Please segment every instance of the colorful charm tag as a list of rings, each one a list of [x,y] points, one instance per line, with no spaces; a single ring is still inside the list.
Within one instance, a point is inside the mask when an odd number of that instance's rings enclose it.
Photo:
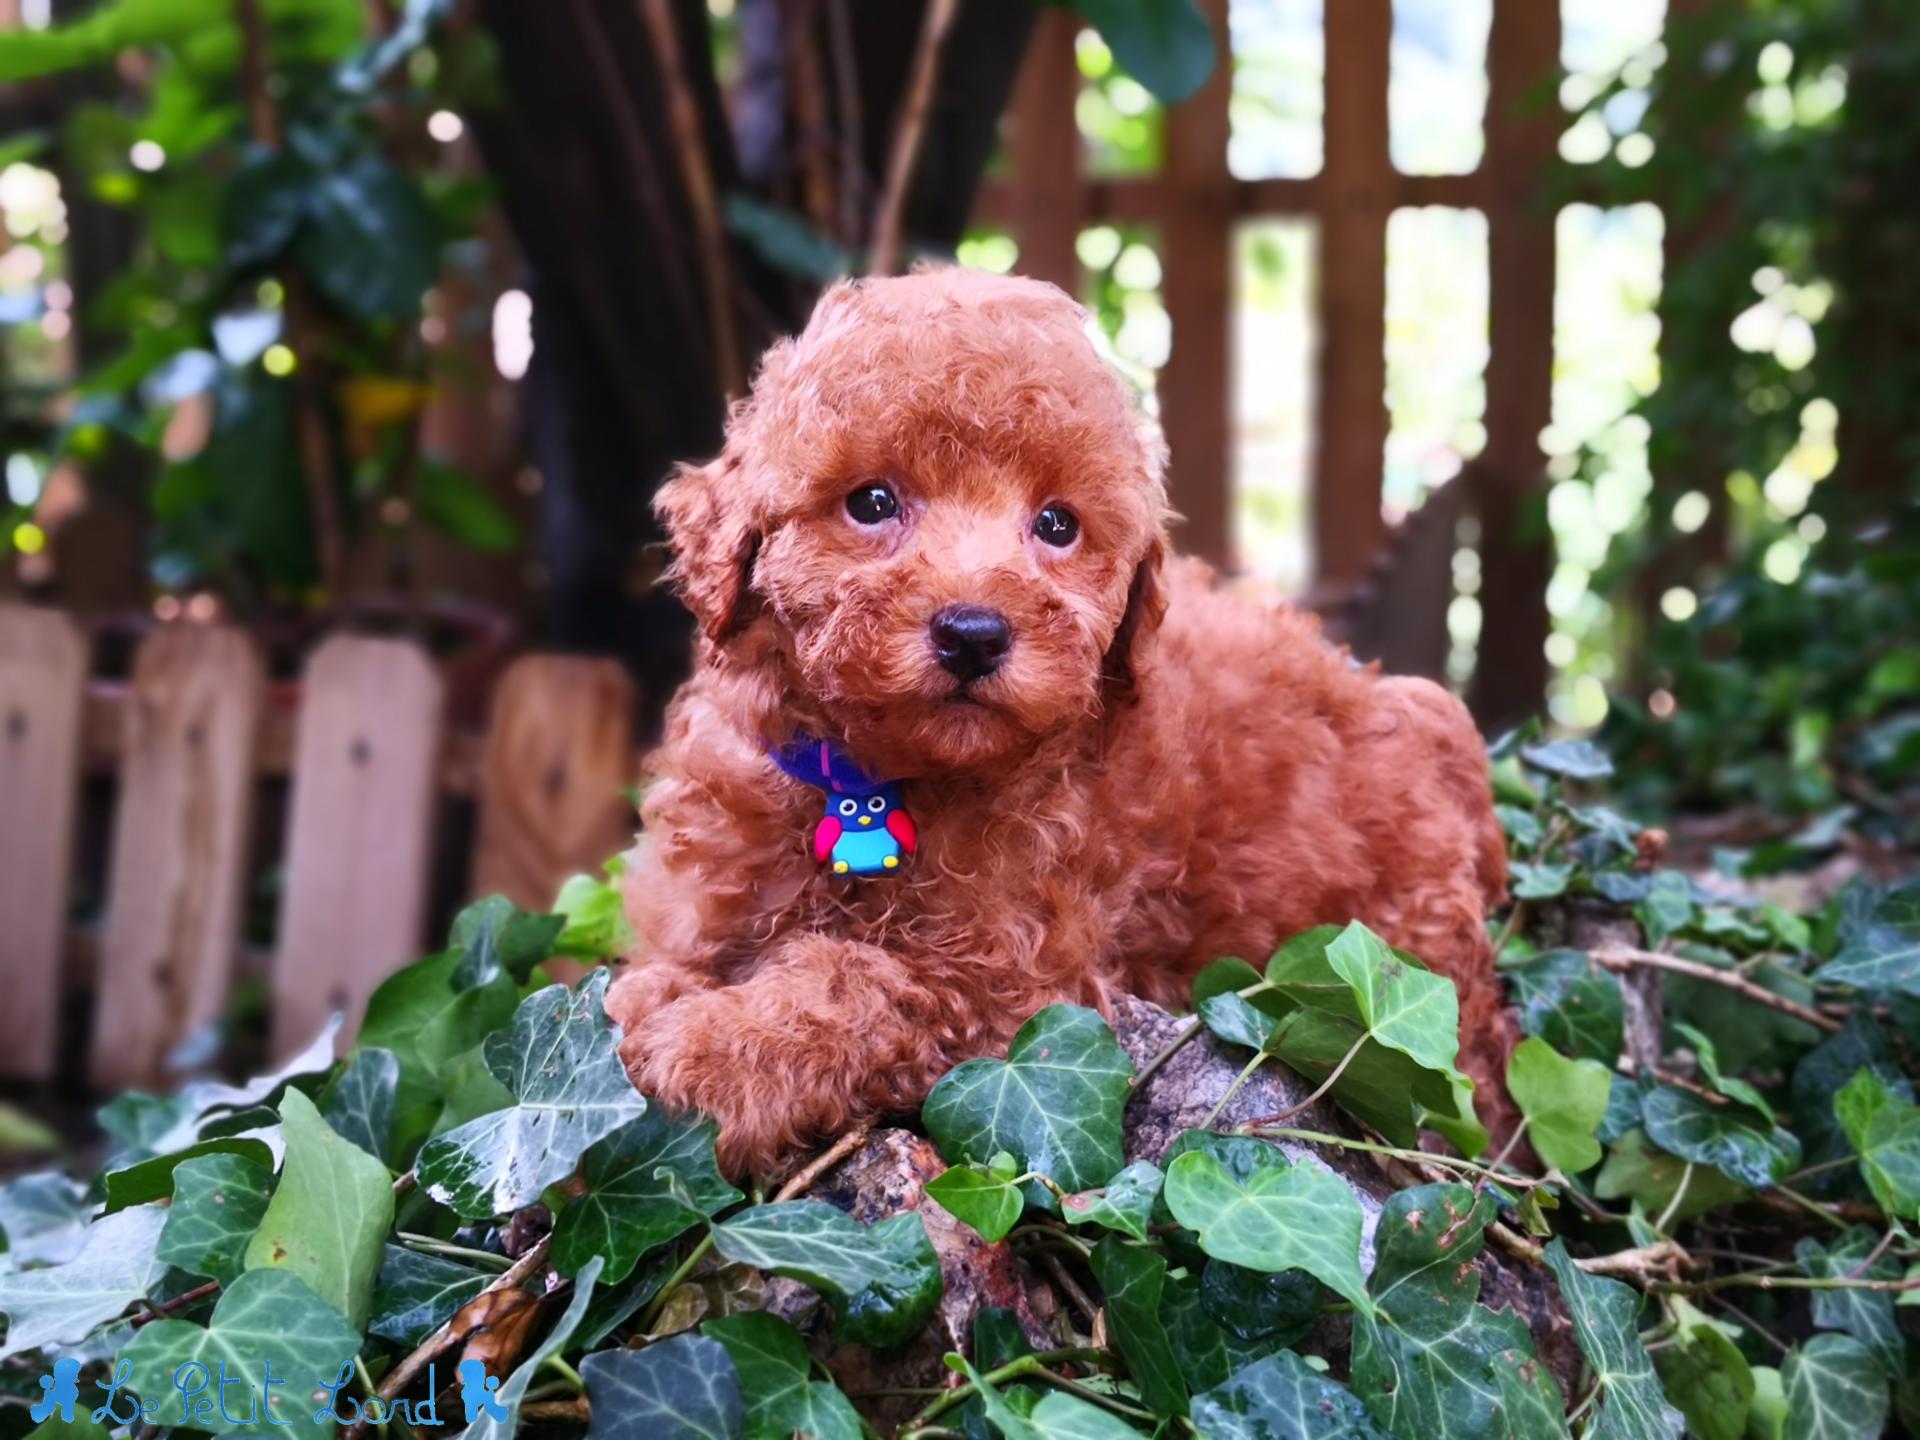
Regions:
[[[917,847],[917,830],[903,804],[897,782],[872,780],[849,757],[828,742],[804,738],[771,753],[776,765],[791,777],[827,791],[825,813],[814,829],[812,846],[815,859],[840,875],[865,876],[897,873]]]

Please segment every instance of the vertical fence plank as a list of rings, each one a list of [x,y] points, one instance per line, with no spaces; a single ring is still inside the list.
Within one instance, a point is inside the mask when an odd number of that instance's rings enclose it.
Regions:
[[[634,687],[615,662],[556,656],[530,656],[517,661],[499,681],[479,781],[482,806],[471,888],[475,894],[503,893],[523,907],[545,909],[568,874],[597,869],[601,862],[631,844],[636,825],[634,808],[626,793],[638,777],[633,735]]]
[[[1200,92],[1167,111],[1162,238],[1164,299],[1171,324],[1171,355],[1159,381],[1160,412],[1169,447],[1169,488],[1172,505],[1186,517],[1180,536],[1181,549],[1218,564],[1229,561],[1231,549],[1231,317],[1235,187],[1228,163],[1232,69],[1226,0],[1202,0],[1202,9],[1214,31],[1220,59]]]
[[[1483,626],[1470,699],[1482,726],[1498,729],[1538,710],[1547,681],[1545,592],[1552,565],[1552,543],[1545,516],[1545,472],[1539,437],[1551,418],[1555,276],[1555,215],[1541,200],[1540,186],[1556,150],[1559,108],[1539,102],[1539,90],[1559,66],[1560,7],[1527,0],[1496,0],[1489,49],[1488,145],[1485,164],[1489,175],[1490,352],[1486,375],[1488,445],[1473,470],[1481,530]]]
[[[1396,183],[1389,152],[1388,86],[1392,24],[1392,0],[1338,0],[1325,6],[1325,166],[1318,243],[1321,363],[1312,505],[1316,581],[1335,588],[1362,580],[1386,536],[1379,498],[1388,424],[1385,400],[1386,229]]]
[[[229,629],[184,625],[158,629],[139,648],[124,724],[122,783],[115,823],[90,1075],[96,1087],[106,1089],[156,1082],[170,1050],[221,1014],[228,997],[245,886],[256,755],[265,683],[261,659],[245,635]]]
[[[1019,251],[1018,273],[1052,282],[1076,297],[1080,290],[1080,271],[1076,247],[1084,200],[1079,171],[1079,136],[1075,115],[1079,78],[1073,51],[1079,18],[1063,9],[1048,7],[1038,17],[1013,97],[1009,141],[1011,212]]]
[[[79,630],[62,613],[0,604],[0,975],[6,1001],[0,1008],[0,1074],[23,1079],[49,1079],[56,1064],[66,921],[88,648]]]
[[[340,635],[325,641],[307,665],[298,727],[286,863],[286,887],[273,972],[273,1049],[277,1057],[306,1044],[337,1009],[353,1020],[378,982],[422,950],[444,704],[442,682],[429,657],[411,642]]]

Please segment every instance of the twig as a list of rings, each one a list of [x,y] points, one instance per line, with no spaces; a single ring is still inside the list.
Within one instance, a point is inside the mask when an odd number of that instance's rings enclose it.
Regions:
[[[1527,912],[1527,900],[1516,900],[1500,930],[1495,936],[1492,942],[1492,954],[1497,958],[1504,950],[1508,942],[1522,926]]]
[[[1733,991],[1754,1002],[1768,1007],[1829,1033],[1838,1033],[1843,1027],[1840,1021],[1761,987],[1732,972],[1672,956],[1630,947],[1610,946],[1591,950],[1590,957],[1605,968],[1618,972],[1640,967],[1661,969],[1695,978]]]
[[[826,0],[827,30],[836,79],[832,88],[838,103],[841,156],[840,193],[840,239],[850,250],[859,247],[863,192],[867,188],[863,165],[863,122],[853,28],[849,0]]]
[[[1106,1362],[1110,1356],[1107,1350],[1089,1347],[1071,1347],[1024,1356],[981,1375],[981,1382],[989,1387],[1034,1374],[1048,1365],[1076,1362]],[[912,1417],[901,1429],[902,1434],[919,1429],[928,1422],[972,1397],[977,1391],[976,1384],[969,1382],[948,1390]]]
[[[1851,1279],[1863,1277],[1872,1266],[1891,1245],[1897,1232],[1891,1226],[1871,1250],[1857,1265],[1847,1272],[1847,1278]]]
[[[728,244],[721,218],[715,182],[678,32],[668,0],[639,0],[640,13],[649,33],[666,94],[668,115],[680,157],[680,165],[698,242],[696,257],[704,273],[709,327],[714,354],[716,379],[730,402],[745,393],[745,378],[732,308],[733,281]]]
[[[570,1400],[523,1404],[518,1412],[522,1421],[555,1421],[588,1424],[591,1419],[591,1407],[587,1397],[580,1396]]]
[[[446,1242],[430,1236],[401,1231],[396,1232],[395,1239],[402,1247],[427,1254],[482,1264],[498,1272],[508,1271],[513,1263],[508,1257],[490,1252]]]
[[[217,1281],[210,1281],[168,1301],[152,1305],[147,1313],[136,1316],[132,1321],[132,1328],[138,1329],[152,1322],[166,1317],[220,1291],[222,1285]]]
[[[1406,1149],[1314,1131],[1280,1127],[1241,1127],[1241,1132],[1268,1139],[1292,1139],[1314,1144],[1365,1151],[1413,1163],[1441,1166],[1451,1170],[1476,1175],[1486,1174],[1497,1183],[1518,1189],[1536,1188],[1549,1182],[1543,1179],[1492,1172],[1482,1165],[1456,1157]]]
[[[1222,1095],[1198,1128],[1209,1131],[1229,1103],[1255,1071],[1269,1057],[1263,1049],[1256,1052]]]
[[[1834,1290],[1854,1290],[1897,1293],[1920,1289],[1920,1278],[1892,1280],[1855,1279],[1844,1277],[1813,1278],[1798,1276],[1738,1273],[1696,1282],[1681,1282],[1657,1287],[1679,1293],[1708,1293],[1726,1288],[1788,1289],[1817,1291]]]
[[[1817,1216],[1834,1227],[1843,1230],[1849,1229],[1848,1222],[1832,1210],[1782,1183],[1775,1183],[1768,1193],[1783,1197],[1794,1205]]]
[[[423,1369],[464,1337],[453,1329],[461,1314],[474,1302],[470,1301],[394,1367],[380,1387],[377,1398],[389,1402],[407,1388]],[[542,1237],[520,1260],[486,1287],[474,1301],[485,1295],[518,1287],[545,1265],[551,1237]],[[367,1422],[364,1417],[345,1432],[345,1440],[357,1440],[365,1431]]]
[[[884,189],[875,215],[868,273],[887,276],[897,269],[906,201],[924,137],[943,48],[958,10],[958,0],[929,0],[890,156]]]
[[[1178,1036],[1148,1062],[1146,1066],[1137,1073],[1132,1083],[1131,1095],[1139,1095],[1149,1082],[1170,1059],[1195,1038],[1205,1029],[1204,1022],[1196,1017]]]
[[[804,1192],[824,1173],[863,1145],[874,1127],[874,1120],[868,1119],[858,1123],[786,1182],[776,1194],[775,1203],[785,1202]]]
[[[1085,1319],[1089,1326],[1094,1323],[1100,1308],[1074,1279],[1055,1254],[1049,1251],[1042,1251],[1039,1258],[1055,1283]]]
[[[1772,1333],[1745,1311],[1720,1294],[1711,1294],[1700,1297],[1725,1310],[1777,1349],[1783,1356],[1789,1353],[1791,1347]]]
[[[1328,1093],[1349,1065],[1371,1037],[1371,1032],[1364,1032],[1356,1040],[1353,1045],[1320,1085],[1304,1099],[1276,1113],[1248,1122],[1250,1126],[1278,1125],[1310,1108]]]

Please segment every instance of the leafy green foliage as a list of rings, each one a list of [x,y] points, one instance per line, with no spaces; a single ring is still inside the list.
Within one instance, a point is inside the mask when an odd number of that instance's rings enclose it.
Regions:
[[[303,1279],[319,1297],[356,1327],[366,1320],[384,1241],[395,1215],[391,1179],[384,1165],[333,1132],[302,1093],[289,1089],[280,1108],[288,1149],[278,1186],[245,1253],[246,1269],[283,1268]]]
[[[1588,1275],[1568,1255],[1563,1241],[1556,1239],[1545,1248],[1545,1259],[1557,1278],[1573,1321],[1575,1335],[1591,1369],[1597,1390],[1594,1435],[1612,1440],[1638,1440],[1642,1437],[1668,1435],[1677,1440],[1685,1428],[1684,1417],[1665,1400],[1650,1357],[1637,1336],[1636,1321],[1642,1302],[1632,1289],[1614,1280]]]
[[[1751,1186],[1766,1186],[1784,1178],[1800,1160],[1799,1141],[1789,1132],[1771,1124],[1766,1118],[1738,1104],[1714,1105],[1698,1095],[1669,1086],[1658,1086],[1642,1098],[1642,1117],[1648,1139],[1676,1156],[1716,1168],[1732,1179]]]
[[[1193,1397],[1191,1414],[1198,1429],[1216,1440],[1379,1440],[1382,1435],[1357,1397],[1290,1352],[1283,1352],[1243,1368],[1228,1383]]]
[[[1046,1176],[1065,1191],[1081,1191],[1100,1184],[1122,1165],[1121,1117],[1134,1067],[1103,1020],[1090,1009],[1052,1004],[1019,1029],[1004,1060],[981,1059],[962,1062],[934,1087],[923,1108],[924,1124],[947,1160],[986,1163],[999,1153],[1013,1154],[1028,1172]]]
[[[52,1344],[77,1344],[99,1324],[116,1318],[133,1302],[148,1295],[159,1283],[167,1266],[155,1254],[167,1214],[160,1206],[142,1205],[106,1215],[89,1227],[84,1245],[71,1260],[50,1267],[0,1275],[0,1311],[10,1320],[0,1359]]]
[[[1606,1114],[1612,1083],[1612,1071],[1595,1060],[1564,1058],[1542,1039],[1530,1038],[1517,1046],[1509,1062],[1508,1088],[1527,1121],[1530,1143],[1546,1165],[1570,1175],[1581,1173],[1599,1162],[1603,1151],[1594,1134]]]
[[[1671,1342],[1652,1357],[1666,1396],[1684,1417],[1688,1431],[1702,1440],[1741,1440],[1747,1433],[1756,1390],[1755,1372],[1737,1346],[1712,1323],[1683,1301],[1675,1302],[1676,1332]]]
[[[1188,98],[1205,82],[1215,63],[1215,49],[1211,26],[1193,0],[1065,0],[1098,31],[1120,65],[1161,102],[1172,104]]]
[[[829,1380],[813,1380],[811,1360],[797,1331],[783,1322],[765,1313],[746,1313],[710,1321],[702,1326],[702,1333],[725,1348],[747,1401],[744,1440],[778,1440],[797,1432],[821,1440],[857,1440],[861,1434],[860,1419],[843,1393]]]
[[[269,1363],[281,1377],[316,1376],[330,1379],[350,1365],[360,1343],[360,1333],[292,1272],[269,1269],[248,1271],[223,1292],[205,1326],[164,1318],[142,1330],[120,1355],[131,1376],[171,1376],[182,1366],[194,1361],[215,1370],[223,1361],[231,1374],[263,1376]],[[309,1398],[289,1386],[268,1392],[257,1424],[239,1428],[218,1427],[225,1433],[261,1437],[310,1418]],[[181,1418],[178,1407],[167,1412],[176,1423]],[[188,1428],[207,1428],[208,1416]]]
[[[1896,991],[1920,996],[1920,881],[1914,881],[1874,896],[1846,928],[1843,947],[1831,962],[1821,968],[1815,978],[1830,984],[1842,984],[1873,991]]]
[[[926,1193],[952,1215],[972,1227],[988,1242],[999,1242],[1018,1223],[1025,1206],[1012,1156],[1001,1154],[990,1167],[962,1166],[948,1169],[927,1183]]]
[[[1878,1202],[1888,1213],[1912,1219],[1920,1214],[1920,1107],[1900,1097],[1871,1069],[1861,1069],[1834,1099],[1834,1109],[1844,1134],[1858,1153],[1861,1172]]]
[[[1780,1368],[1787,1406],[1787,1432],[1797,1440],[1845,1440],[1882,1434],[1889,1407],[1886,1379],[1867,1348],[1849,1336],[1828,1333],[1815,1336],[1788,1355]]]
[[[827,1205],[811,1200],[753,1206],[712,1227],[716,1249],[726,1258],[801,1281],[822,1292],[832,1306],[844,1340],[880,1345],[899,1343],[922,1325],[942,1292],[941,1271],[919,1216],[908,1212],[867,1227]]]
[[[1166,1260],[1151,1249],[1129,1247],[1117,1236],[1107,1236],[1094,1251],[1091,1268],[1106,1297],[1107,1314],[1116,1344],[1124,1355],[1147,1404],[1160,1414],[1185,1415],[1189,1394],[1162,1318],[1162,1297],[1168,1269]]]
[[[577,1272],[591,1256],[602,1258],[602,1283],[617,1284],[628,1276],[642,1254],[742,1199],[742,1194],[720,1174],[714,1163],[715,1126],[709,1121],[673,1117],[655,1106],[586,1150],[582,1170],[585,1192],[570,1199],[555,1221],[553,1260],[562,1273]]]
[[[1201,1246],[1212,1257],[1258,1271],[1303,1269],[1363,1310],[1370,1308],[1359,1265],[1363,1214],[1351,1189],[1333,1174],[1309,1162],[1288,1163],[1277,1151],[1244,1181],[1230,1173],[1215,1157],[1202,1151],[1190,1151],[1170,1161],[1164,1190],[1169,1208],[1182,1225],[1197,1232]]]
[[[230,1283],[243,1271],[246,1247],[266,1214],[277,1178],[270,1171],[241,1157],[219,1153],[187,1161],[173,1170],[174,1194],[156,1250],[156,1258],[190,1273]]]
[[[1158,1167],[1147,1161],[1137,1161],[1121,1170],[1100,1189],[1068,1196],[1061,1202],[1061,1216],[1069,1225],[1092,1224],[1123,1233],[1141,1241],[1147,1240],[1155,1201],[1161,1192],[1165,1176]]]
[[[1623,1004],[1618,977],[1592,963],[1583,952],[1558,949],[1512,967],[1505,973],[1520,1007],[1522,1029],[1569,1057],[1589,1059],[1608,1065],[1620,1054],[1623,1035]]]
[[[645,1111],[646,1103],[634,1088],[615,1051],[614,1032],[602,1005],[609,977],[602,970],[589,978],[576,993],[556,984],[533,994],[516,1009],[509,1031],[488,1036],[484,1051],[487,1069],[515,1102],[505,1109],[481,1116],[429,1141],[417,1162],[420,1179],[436,1199],[467,1219],[503,1214],[537,1199],[543,1189],[569,1175],[589,1146]]]
[[[395,1245],[386,1246],[374,1288],[369,1333],[409,1347],[416,1345],[483,1290],[493,1275],[454,1262]]]

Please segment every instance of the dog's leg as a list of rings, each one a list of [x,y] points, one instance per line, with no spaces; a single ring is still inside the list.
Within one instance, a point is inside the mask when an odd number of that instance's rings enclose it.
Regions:
[[[738,985],[692,993],[648,1014],[630,1011],[621,1052],[639,1088],[656,1101],[711,1116],[720,1123],[719,1151],[723,1167],[735,1175],[766,1175],[805,1146],[865,1116],[914,1107],[949,1064],[949,1047],[963,1040],[971,1027],[899,957],[874,946],[813,934],[792,936],[769,953],[752,979]]]

